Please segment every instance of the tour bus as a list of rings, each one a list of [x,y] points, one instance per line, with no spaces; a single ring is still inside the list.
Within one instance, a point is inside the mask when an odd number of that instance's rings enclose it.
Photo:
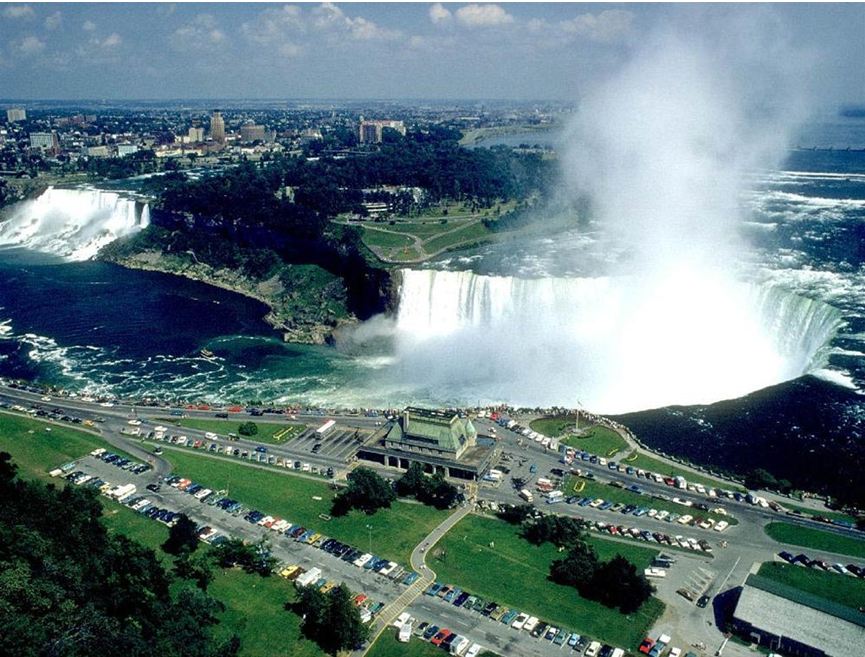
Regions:
[[[529,503],[533,503],[533,495],[530,491],[526,489],[522,489],[519,494],[522,499]]]

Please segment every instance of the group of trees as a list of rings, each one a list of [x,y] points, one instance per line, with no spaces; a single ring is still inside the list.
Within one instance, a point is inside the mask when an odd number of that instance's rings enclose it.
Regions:
[[[314,586],[301,589],[297,600],[293,606],[295,612],[303,618],[301,629],[305,636],[319,645],[325,652],[334,655],[341,651],[353,649],[363,644],[369,636],[369,628],[361,621],[359,609],[353,602],[351,593],[343,584],[324,594]]]
[[[0,654],[33,657],[45,655],[123,657],[158,653],[165,657],[227,657],[238,654],[239,644],[236,637],[224,643],[216,642],[212,631],[222,606],[197,586],[171,586],[172,578],[152,551],[120,535],[109,535],[101,521],[102,508],[93,491],[70,486],[59,490],[53,486],[19,479],[9,454],[0,454],[0,586]]]
[[[401,496],[413,496],[419,501],[439,509],[446,509],[452,507],[458,499],[459,492],[457,488],[448,482],[439,472],[428,477],[424,472],[423,466],[416,462],[411,464],[406,472],[395,484],[396,493]]]
[[[396,494],[390,483],[368,467],[358,467],[347,475],[348,484],[334,498],[331,513],[335,516],[343,516],[353,509],[360,510],[370,515],[382,508],[389,508],[396,499]]]
[[[239,425],[238,432],[240,435],[252,437],[258,434],[258,428],[256,424],[250,420]]]
[[[270,547],[265,540],[253,544],[249,544],[240,539],[231,538],[217,545],[215,552],[215,559],[222,568],[239,567],[248,573],[256,573],[262,576],[268,576],[272,574],[277,562],[276,558],[272,556]]]
[[[539,515],[531,505],[503,507],[498,515],[509,523],[522,526],[522,537],[536,545],[548,542],[568,551],[563,558],[553,561],[550,568],[550,579],[560,584],[576,588],[582,597],[598,601],[607,606],[617,608],[624,614],[635,612],[650,597],[654,589],[642,573],[631,563],[618,554],[607,562],[601,561],[593,547],[586,540],[583,522],[572,518],[555,515]]]

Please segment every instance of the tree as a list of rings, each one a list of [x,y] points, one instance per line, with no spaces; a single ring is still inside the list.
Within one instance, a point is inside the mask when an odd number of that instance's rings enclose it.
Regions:
[[[557,546],[571,546],[583,542],[582,521],[567,517],[554,515],[545,515],[524,526],[523,537],[533,544],[539,545],[545,542],[550,542]]]
[[[582,541],[573,546],[564,559],[553,561],[550,571],[550,578],[557,583],[574,587],[581,591],[592,579],[599,566],[599,562],[596,552],[590,545]]]
[[[521,525],[534,515],[535,509],[532,505],[526,504],[520,505],[505,505],[500,507],[497,516],[512,525]]]
[[[332,514],[336,516],[346,515],[351,509],[359,509],[371,515],[381,508],[389,508],[396,498],[396,494],[388,481],[383,478],[370,468],[360,467],[348,474],[348,486],[334,497]]]
[[[301,590],[293,609],[304,619],[301,628],[304,635],[319,645],[324,651],[334,655],[340,651],[353,649],[363,643],[368,637],[369,630],[361,621],[359,609],[353,602],[351,592],[343,584],[324,594],[314,587],[306,587]]]
[[[620,555],[616,555],[613,559],[602,564],[595,572],[589,583],[582,588],[586,589],[587,596],[609,607],[618,607],[621,612],[627,614],[636,611],[651,595],[654,589],[642,573],[638,573],[635,566]]]
[[[238,434],[246,436],[254,436],[258,434],[258,428],[256,424],[252,421],[248,421],[241,424],[238,429]]]
[[[259,574],[263,576],[268,576],[272,573],[276,563],[276,559],[271,554],[269,546],[264,538],[258,544],[248,544],[240,539],[230,539],[216,546],[216,557],[218,565],[224,568],[236,566],[243,568],[246,572]]]
[[[174,573],[182,579],[188,580],[192,582],[201,590],[206,591],[214,576],[212,565],[213,561],[211,555],[204,553],[193,554],[183,551],[174,563]]]
[[[450,508],[455,502],[459,494],[458,489],[444,479],[440,472],[428,477],[424,472],[423,467],[420,463],[416,462],[411,464],[405,474],[395,483],[394,487],[397,493],[402,496],[414,496],[417,500],[440,509]]]
[[[422,487],[426,481],[426,476],[422,464],[418,462],[413,462],[402,477],[396,481],[394,487],[397,494],[401,496],[414,496]]]
[[[177,523],[171,526],[167,540],[163,543],[162,548],[165,552],[176,556],[185,553],[192,553],[197,549],[199,542],[197,525],[185,514],[180,514]]]

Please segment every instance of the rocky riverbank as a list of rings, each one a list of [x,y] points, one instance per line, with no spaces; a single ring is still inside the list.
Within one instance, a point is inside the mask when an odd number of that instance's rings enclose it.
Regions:
[[[172,254],[151,250],[127,255],[101,254],[100,259],[128,268],[160,272],[180,276],[234,292],[258,300],[269,308],[265,321],[281,333],[285,342],[320,345],[332,342],[335,331],[358,321],[345,307],[345,292],[339,279],[312,265],[290,266],[263,280],[255,280],[236,270],[213,267],[198,260],[193,253]]]

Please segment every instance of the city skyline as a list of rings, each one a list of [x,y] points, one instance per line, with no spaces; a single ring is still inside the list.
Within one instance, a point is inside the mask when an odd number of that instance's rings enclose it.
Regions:
[[[800,63],[815,81],[814,95],[824,105],[865,102],[865,77],[860,64],[865,58],[861,36],[865,13],[862,5],[731,6],[594,4],[252,4],[140,4],[104,5],[86,4],[7,4],[0,7],[0,83],[5,98],[36,99],[376,98],[523,99],[577,100],[592,84],[615,70],[655,35],[676,31],[725,49],[738,40],[756,45],[767,34],[801,55]]]

